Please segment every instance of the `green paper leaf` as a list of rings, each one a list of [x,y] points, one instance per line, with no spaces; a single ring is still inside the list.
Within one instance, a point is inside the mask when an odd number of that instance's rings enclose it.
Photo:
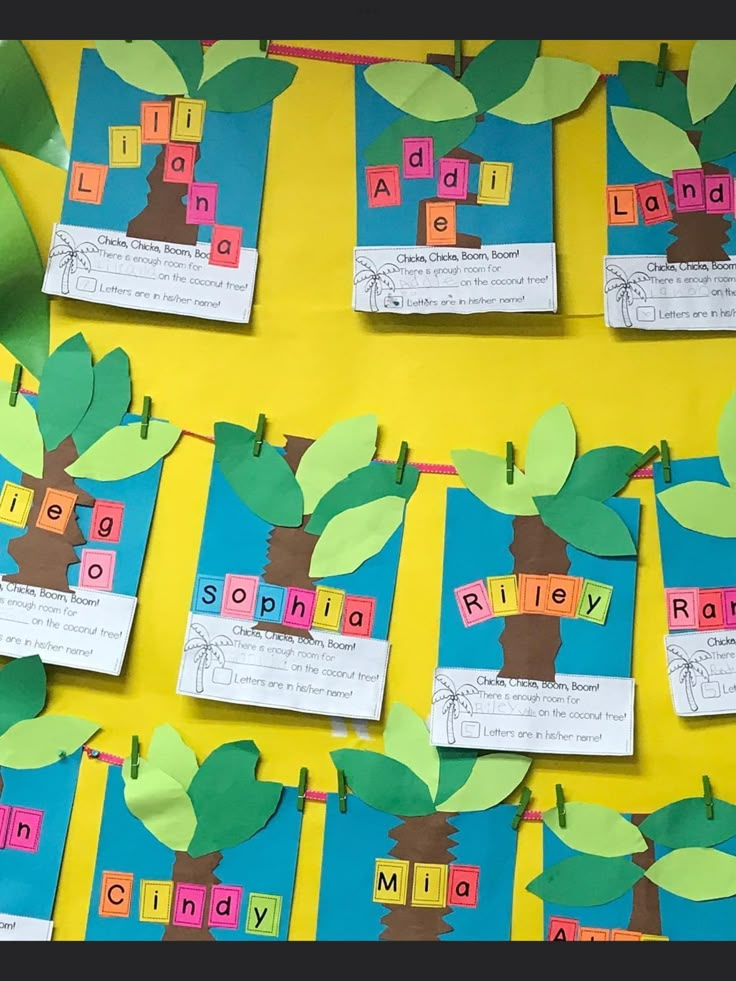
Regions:
[[[430,814],[436,811],[427,785],[406,766],[390,757],[367,750],[342,749],[330,752],[335,767],[344,771],[346,781],[351,791],[365,803],[383,812],[404,817]]]
[[[723,473],[731,486],[736,485],[736,392],[726,402],[720,417],[717,433],[717,440],[720,465]]]
[[[321,499],[328,491],[352,472],[369,464],[375,454],[377,435],[377,418],[373,413],[338,421],[330,427],[306,449],[297,468],[296,477],[304,497],[304,515],[311,515]]]
[[[203,762],[191,782],[189,792],[197,818],[197,827],[188,850],[190,855],[194,857],[234,847],[251,838],[266,825],[278,808],[283,788],[281,783],[257,781],[254,770],[258,759],[258,749],[251,740],[243,740],[224,744],[213,751]]]
[[[708,847],[725,842],[736,834],[736,806],[717,798],[713,798],[713,819],[708,819],[703,797],[681,799],[669,804],[650,814],[640,825],[641,832],[657,844],[670,848],[695,847]]]
[[[662,889],[680,897],[695,901],[702,901],[729,898],[736,895],[736,857],[713,848],[692,847],[679,849],[668,853],[660,858],[646,870],[646,877]]]
[[[565,495],[578,495],[602,502],[613,496],[626,486],[630,479],[628,471],[643,455],[639,450],[621,446],[608,446],[590,450],[576,459],[563,488]]]
[[[38,425],[35,411],[29,401],[19,392],[15,407],[9,404],[11,385],[8,381],[0,380],[0,454],[10,463],[23,473],[39,478],[43,476],[43,461],[44,455],[43,442]]]
[[[716,161],[728,156],[736,150],[736,90],[735,88],[721,105],[701,123],[692,128],[702,129],[702,134],[698,149],[700,159],[704,162]]]
[[[197,758],[194,752],[183,740],[179,733],[170,724],[160,724],[153,731],[147,757],[149,763],[177,781],[183,789],[187,790],[198,768]]]
[[[106,481],[120,480],[146,471],[169,453],[181,436],[181,429],[171,423],[151,420],[149,424],[147,439],[141,438],[141,422],[135,422],[115,427],[107,432],[65,470],[71,476]]]
[[[440,763],[437,749],[430,743],[429,732],[423,719],[409,707],[399,703],[394,703],[390,710],[384,730],[384,751],[386,755],[405,765],[426,784],[432,797],[436,795],[439,782]]]
[[[197,40],[157,40],[155,41],[172,61],[180,73],[185,83],[187,93],[191,96],[197,91],[203,71],[203,52],[201,42]]]
[[[494,40],[477,54],[462,75],[461,81],[469,89],[480,112],[484,112],[512,96],[523,87],[532,69],[539,50],[539,40]]]
[[[528,757],[516,754],[498,752],[477,757],[469,777],[463,786],[435,808],[442,812],[463,812],[485,810],[505,800],[523,781],[533,761]]]
[[[716,110],[730,94],[736,83],[736,40],[697,40],[692,48],[687,79],[687,96],[691,117],[694,122],[698,122]]]
[[[78,453],[83,453],[88,449],[109,430],[119,425],[130,404],[131,396],[130,363],[127,354],[120,348],[115,348],[93,366],[93,388],[92,399],[88,408],[72,435]]]
[[[259,456],[253,454],[255,432],[244,427],[226,422],[218,422],[214,424],[215,447],[214,458],[232,489],[244,504],[257,516],[273,525],[285,527],[297,527],[301,525],[303,516],[303,500],[301,488],[283,455],[264,440]]]
[[[94,382],[90,349],[81,333],[77,333],[56,348],[47,361],[41,377],[36,411],[40,429],[47,452],[53,450],[76,429],[91,402]]]
[[[624,520],[609,505],[578,495],[569,494],[564,491],[553,497],[539,496],[534,499],[544,524],[569,544],[580,550],[594,555],[614,557],[636,555],[636,545]]]
[[[646,851],[648,846],[641,831],[618,812],[609,807],[581,802],[565,802],[566,827],[562,828],[559,823],[559,815],[556,807],[544,812],[542,816],[545,825],[562,841],[573,850],[603,857],[618,857]]]
[[[657,85],[658,65],[643,61],[620,61],[618,69],[618,77],[623,85],[629,100],[634,108],[655,113],[682,130],[697,128],[691,121],[687,98],[686,86],[674,72],[666,71],[662,85]]]
[[[489,110],[494,115],[521,124],[533,124],[558,118],[574,111],[580,107],[600,77],[599,72],[590,65],[564,58],[540,56],[536,60],[525,83],[518,92]]]
[[[547,902],[570,906],[589,907],[603,905],[621,897],[643,877],[644,871],[628,859],[621,857],[609,858],[590,855],[574,855],[548,868],[528,884],[526,889]]]
[[[629,153],[645,167],[654,173],[671,178],[673,170],[699,168],[701,164],[699,154],[689,139],[686,132],[655,113],[626,107],[612,106],[610,111],[614,127],[619,137]]]
[[[156,839],[172,851],[186,851],[195,832],[196,818],[193,805],[186,791],[177,780],[145,759],[140,758],[137,779],[130,778],[130,756],[124,760],[122,771],[124,782],[124,799],[130,813],[139,820]]]
[[[366,466],[356,470],[331,488],[319,501],[306,527],[306,531],[315,535],[320,535],[331,520],[337,515],[347,510],[387,496],[400,497],[407,501],[413,494],[419,481],[419,469],[408,464],[405,468],[402,483],[396,483],[396,465],[373,462]]]
[[[406,502],[402,497],[388,496],[340,513],[331,520],[318,540],[313,551],[309,571],[310,578],[317,579],[354,572],[368,559],[379,553],[402,523]]]
[[[558,494],[569,474],[576,454],[576,432],[569,410],[564,404],[560,403],[543,413],[532,426],[527,445],[525,467],[526,478],[534,490],[534,494],[553,495]]]
[[[35,769],[47,766],[58,761],[62,755],[70,755],[75,752],[100,728],[98,724],[82,718],[49,714],[38,717],[19,721],[0,736],[0,766],[6,766],[17,769]]]
[[[48,355],[50,330],[49,296],[41,291],[44,275],[44,268],[35,239],[23,209],[4,171],[0,165],[0,226],[2,230],[2,248],[0,252],[0,343],[27,369],[39,378]]]
[[[695,480],[668,488],[658,494],[657,498],[666,511],[681,525],[690,530],[720,538],[736,538],[736,488],[726,486],[719,483]]]
[[[201,85],[197,93],[198,98],[206,100],[208,111],[235,112],[247,112],[271,102],[286,89],[290,86],[297,71],[296,66],[288,62],[256,57],[248,57],[233,62],[227,65],[215,75]]]
[[[514,466],[513,484],[506,483],[506,462],[504,458],[472,449],[451,450],[451,458],[460,478],[470,492],[488,506],[502,513],[514,515],[529,515],[538,514],[538,509],[533,500],[533,488],[523,472]]]
[[[95,44],[99,55],[106,66],[120,77],[124,82],[146,92],[159,95],[187,95],[187,85],[181,73],[174,62],[155,40],[97,40]]]
[[[471,115],[463,118],[431,122],[408,115],[402,115],[392,123],[364,149],[364,160],[367,165],[378,165],[403,164],[403,139],[414,137],[433,137],[433,158],[438,159],[462,144],[474,131],[476,124],[476,115]]]
[[[441,804],[459,790],[467,781],[478,757],[477,751],[469,749],[437,747],[440,762],[439,785],[435,797],[435,806]]]
[[[66,170],[69,163],[69,152],[46,88],[28,52],[20,40],[1,40],[0,45],[0,97],[3,109],[0,119],[0,143],[12,149]]]
[[[36,717],[43,709],[46,699],[46,677],[44,665],[39,656],[32,655],[9,661],[0,672],[0,735],[18,722]]]
[[[203,59],[204,65],[201,77],[200,84],[202,85],[229,65],[244,58],[266,58],[267,51],[260,51],[260,40],[219,40],[205,50]]]
[[[364,78],[368,85],[393,106],[414,117],[432,121],[455,119],[478,113],[478,109],[470,91],[450,74],[433,65],[395,61],[370,65],[365,69]]]

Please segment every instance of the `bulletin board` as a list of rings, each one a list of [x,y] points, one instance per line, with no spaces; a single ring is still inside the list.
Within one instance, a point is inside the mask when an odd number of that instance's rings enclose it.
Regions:
[[[212,457],[212,425],[223,418],[252,426],[262,412],[274,443],[291,431],[322,432],[338,418],[376,412],[380,425],[378,456],[394,460],[403,439],[409,444],[409,460],[450,464],[450,450],[464,445],[503,455],[506,440],[521,446],[534,420],[549,406],[564,401],[576,420],[580,452],[608,443],[644,448],[665,438],[675,458],[715,452],[715,422],[734,385],[726,366],[735,340],[729,334],[610,330],[604,325],[601,267],[606,248],[605,80],[599,81],[583,109],[554,123],[554,221],[558,260],[559,308],[556,314],[403,315],[353,312],[350,299],[356,218],[353,66],[296,57],[297,78],[274,104],[259,239],[259,270],[252,315],[247,326],[132,311],[53,298],[51,349],[81,330],[97,358],[121,344],[131,356],[134,406],[150,394],[157,417],[177,422],[186,432],[164,467],[140,590],[133,636],[121,676],[108,677],[49,666],[49,710],[92,718],[102,726],[93,743],[101,751],[124,757],[130,749],[132,719],[143,746],[155,725],[168,721],[202,757],[228,739],[252,738],[261,750],[260,778],[296,786],[301,767],[308,767],[310,789],[335,792],[335,768],[328,753],[344,747],[381,749],[381,723],[335,730],[326,717],[206,701],[175,694],[183,633],[197,560]],[[701,791],[701,775],[708,772],[719,797],[736,800],[736,778],[729,751],[730,718],[683,719],[672,710],[662,646],[666,623],[652,481],[638,478],[622,494],[642,500],[634,642],[636,713],[634,756],[614,759],[537,755],[528,779],[534,809],[552,808],[558,782],[569,798],[604,804],[623,812],[648,811]],[[458,477],[424,473],[407,515],[391,629],[391,656],[383,710],[400,701],[426,717],[437,658],[445,496]],[[84,758],[54,912],[55,940],[84,938],[104,791],[105,764]],[[65,174],[38,161],[2,150],[0,160],[18,193],[45,259],[64,194]],[[289,939],[315,939],[325,805],[306,801]],[[93,41],[33,40],[24,42],[48,90],[68,143],[71,139],[80,55]],[[511,939],[542,940],[542,903],[524,887],[541,869],[542,826],[526,820],[519,831]],[[542,40],[542,53],[589,62],[604,75],[615,72],[620,59],[657,60],[656,41]],[[452,53],[452,41],[298,40],[278,44],[422,61],[428,52]],[[686,67],[693,41],[672,41],[669,67]],[[14,358],[0,348],[0,377],[12,377]],[[488,42],[464,41],[465,54],[473,55]]]

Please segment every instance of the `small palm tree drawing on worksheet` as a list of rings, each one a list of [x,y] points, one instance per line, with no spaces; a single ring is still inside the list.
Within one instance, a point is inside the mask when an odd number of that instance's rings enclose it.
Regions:
[[[699,708],[694,696],[694,690],[699,676],[705,682],[711,678],[707,668],[703,667],[702,662],[711,658],[711,653],[704,651],[696,651],[693,655],[688,655],[680,648],[674,645],[668,645],[667,649],[670,659],[668,667],[668,675],[677,674],[679,683],[684,685],[687,699],[691,711],[696,712]]]
[[[194,652],[194,661],[197,666],[195,690],[199,693],[204,693],[204,675],[206,670],[212,666],[215,661],[220,668],[225,667],[226,660],[222,648],[233,646],[233,640],[225,635],[218,635],[211,639],[206,629],[197,624],[191,624],[189,637],[184,648],[185,652]]]
[[[473,715],[473,703],[468,696],[472,694],[479,694],[478,688],[471,684],[463,684],[456,689],[452,680],[443,675],[436,675],[436,681],[441,687],[433,694],[432,703],[444,702],[442,713],[446,715],[446,727],[448,743],[452,745],[456,742],[454,727],[455,720],[459,717],[461,707],[467,714]]]
[[[354,285],[364,284],[365,291],[369,293],[370,309],[374,312],[378,311],[377,297],[383,292],[384,288],[391,290],[396,289],[395,284],[389,273],[395,273],[399,271],[398,265],[391,262],[384,263],[380,267],[376,267],[372,260],[366,257],[358,256],[355,261],[364,268],[357,273],[354,279]]]
[[[80,268],[88,272],[92,271],[91,263],[88,257],[88,253],[98,253],[99,249],[97,245],[91,242],[83,242],[77,246],[71,235],[58,229],[55,234],[60,244],[53,245],[49,253],[49,258],[59,259],[59,266],[62,271],[61,288],[62,294],[67,295],[70,291],[70,276]]]
[[[605,293],[616,291],[615,300],[621,303],[621,310],[625,326],[629,327],[633,326],[630,313],[630,306],[636,298],[646,301],[648,297],[646,292],[639,284],[650,279],[649,275],[641,271],[634,272],[631,276],[627,277],[624,271],[618,266],[613,264],[606,267],[609,278],[605,286]]]

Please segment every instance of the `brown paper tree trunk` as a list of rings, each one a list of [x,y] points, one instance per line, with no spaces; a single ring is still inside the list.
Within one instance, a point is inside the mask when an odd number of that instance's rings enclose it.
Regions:
[[[411,906],[411,900],[415,863],[449,864],[455,860],[451,850],[452,836],[458,830],[450,823],[456,815],[449,813],[436,813],[427,815],[406,817],[388,835],[397,842],[389,854],[393,857],[410,862],[406,905],[393,907],[380,919],[385,928],[378,939],[382,941],[438,941],[442,934],[452,932],[453,928],[443,919],[452,912],[451,906],[427,907]]]
[[[80,562],[74,547],[87,543],[79,527],[75,507],[70,516],[65,531],[61,534],[38,527],[36,523],[47,489],[57,489],[77,495],[76,506],[93,506],[95,502],[93,497],[77,485],[73,478],[64,470],[78,458],[78,452],[70,435],[55,450],[46,452],[44,456],[43,477],[39,478],[24,474],[21,481],[22,486],[32,489],[34,494],[25,533],[12,539],[8,545],[8,552],[18,565],[18,572],[4,577],[5,581],[34,586],[61,592],[71,592],[68,581],[68,566]]]
[[[561,643],[559,617],[524,613],[506,617],[500,640],[503,651],[503,665],[497,677],[532,679],[542,681],[555,681],[555,662]],[[565,541],[547,527],[538,514],[513,518],[513,539],[509,549],[514,557],[513,573],[535,575],[567,575],[570,564]]]
[[[658,886],[650,880],[644,877],[635,883],[632,890],[633,906],[628,926],[629,930],[651,935],[662,935],[661,915]],[[650,839],[645,837],[647,850],[632,854],[632,861],[640,868],[645,870],[650,868],[654,863],[656,858],[654,844]],[[631,815],[631,821],[637,828],[650,815],[644,813]]]
[[[222,859],[221,852],[214,852],[193,858],[186,852],[176,851],[172,874],[175,889],[177,883],[190,883],[210,887],[217,885],[222,881],[213,873]],[[196,928],[173,925],[174,905],[172,901],[170,920],[164,931],[163,941],[216,941],[208,927],[209,911],[211,900],[211,887],[207,894],[201,928]]]
[[[141,212],[129,221],[127,231],[129,237],[193,246],[197,244],[199,225],[186,223],[186,207],[182,200],[188,189],[188,184],[163,181],[164,164],[166,145],[163,145],[147,178],[147,182],[150,188],[146,204]],[[170,103],[173,111],[174,96],[168,96],[161,101]],[[195,164],[200,158],[200,146],[197,142]]]

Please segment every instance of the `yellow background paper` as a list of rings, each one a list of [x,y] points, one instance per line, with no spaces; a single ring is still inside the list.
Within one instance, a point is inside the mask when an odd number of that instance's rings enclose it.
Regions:
[[[720,410],[734,389],[733,357],[736,335],[610,331],[602,319],[602,258],[606,250],[605,83],[600,81],[581,111],[553,125],[560,314],[405,316],[353,313],[350,308],[356,207],[353,68],[299,58],[297,77],[274,105],[259,245],[260,258],[252,323],[244,327],[132,312],[65,299],[52,299],[52,347],[82,329],[97,359],[120,343],[130,355],[136,410],[150,394],[155,415],[206,435],[220,418],[254,427],[260,411],[267,415],[266,438],[279,444],[283,433],[319,434],[337,419],[375,411],[380,422],[378,456],[395,458],[402,440],[408,440],[411,460],[450,463],[450,448],[466,445],[504,456],[506,439],[522,449],[533,421],[547,408],[564,400],[577,424],[580,452],[611,442],[645,448],[666,438],[675,457],[714,454]],[[261,778],[297,785],[300,766],[308,766],[312,789],[337,788],[329,750],[350,746],[380,749],[381,725],[369,724],[370,742],[362,742],[349,724],[347,738],[333,738],[328,719],[192,699],[174,694],[202,527],[212,454],[212,444],[185,435],[164,466],[131,643],[121,678],[49,666],[48,711],[94,718],[103,726],[92,745],[120,756],[128,754],[132,732],[139,734],[144,757],[153,727],[170,722],[202,758],[220,742],[252,737],[262,751]],[[533,808],[554,806],[554,783],[561,782],[567,797],[636,812],[700,793],[702,772],[710,774],[715,795],[736,802],[736,775],[731,758],[734,717],[679,719],[672,710],[663,647],[666,619],[651,480],[637,480],[624,493],[643,500],[634,656],[636,682],[636,756],[612,760],[538,756],[529,774]],[[458,479],[425,474],[409,504],[391,634],[392,646],[385,707],[397,700],[427,714],[437,649],[445,493]],[[78,940],[84,937],[103,794],[105,764],[84,759],[54,916],[56,940]],[[1,150],[0,158],[29,216],[45,260],[53,224],[61,210],[65,174],[48,165]],[[290,937],[301,941],[315,936],[324,806],[306,803]],[[80,51],[92,41],[42,40],[25,42],[50,93],[68,142],[71,138]],[[520,830],[512,937],[516,940],[542,939],[542,903],[523,888],[541,869],[541,824],[525,823]],[[589,61],[603,73],[615,73],[619,59],[657,60],[657,41],[561,41],[542,41],[541,53]],[[277,43],[421,60],[429,52],[452,53],[452,41],[279,41]],[[669,67],[686,68],[693,41],[671,41]],[[12,378],[13,359],[1,349],[0,378]],[[465,41],[465,53],[476,53],[486,41]]]

